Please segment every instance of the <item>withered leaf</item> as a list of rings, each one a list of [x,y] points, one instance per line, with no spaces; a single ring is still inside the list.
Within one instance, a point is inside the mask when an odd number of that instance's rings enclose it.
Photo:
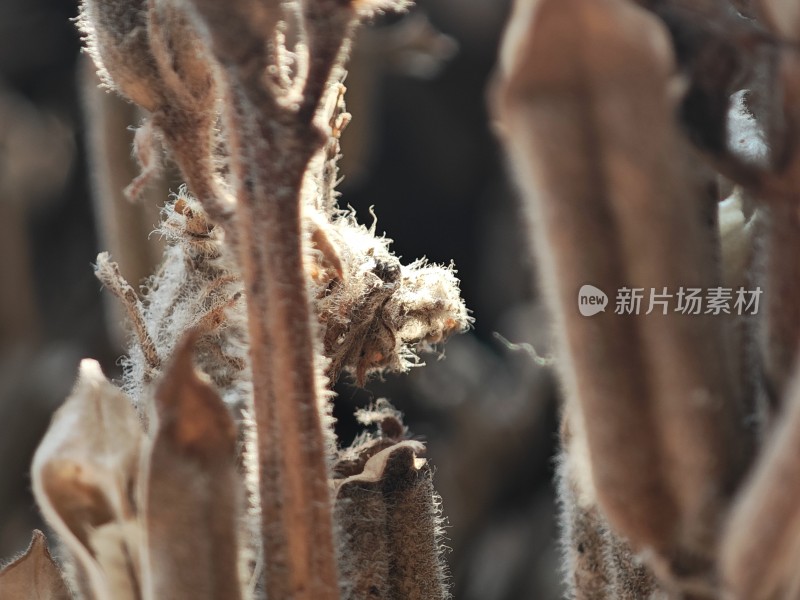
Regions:
[[[143,490],[146,539],[145,591],[155,598],[234,599],[242,597],[238,569],[237,523],[242,501],[235,465],[236,453],[236,428],[227,408],[207,379],[197,373],[191,360],[196,335],[191,333],[179,343],[170,366],[156,392],[155,399],[158,416],[158,428],[145,460],[147,472]]]
[[[132,496],[137,477],[141,431],[138,416],[124,393],[105,379],[97,361],[85,360],[81,362],[79,378],[71,395],[57,412],[34,457],[32,469],[33,490],[44,517],[64,542],[78,564],[94,593],[100,597],[110,597],[109,579],[128,582],[126,586],[115,585],[113,597],[118,598],[135,598],[138,590],[135,541],[120,537],[117,542],[123,547],[118,551],[129,557],[123,573],[106,573],[91,538],[100,527],[131,522],[136,517]]]
[[[40,530],[35,530],[30,544],[25,553],[0,571],[0,597],[4,600],[28,600],[34,598],[38,600],[69,600],[71,596],[65,583],[59,568],[53,560],[49,552],[44,534]]]

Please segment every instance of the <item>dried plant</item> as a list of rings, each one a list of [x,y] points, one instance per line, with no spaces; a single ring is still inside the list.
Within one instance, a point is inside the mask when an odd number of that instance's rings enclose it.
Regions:
[[[519,0],[505,39],[493,108],[523,195],[560,353],[558,364],[565,395],[559,468],[565,574],[572,599],[711,598],[758,600],[800,598],[797,572],[800,448],[798,343],[800,339],[800,220],[797,201],[798,84],[800,77],[797,47],[800,32],[796,2],[781,0],[640,0]],[[611,309],[586,317],[577,309],[580,290],[586,283],[610,293],[623,289],[663,290],[761,287],[763,310],[746,316],[727,311],[690,314],[674,310],[621,314]]]
[[[36,454],[32,470],[34,492],[45,519],[59,539],[64,575],[50,558],[39,532],[26,555],[0,572],[2,598],[293,598],[448,598],[446,571],[441,555],[440,507],[421,442],[411,441],[398,413],[382,400],[358,417],[370,429],[349,448],[338,448],[330,415],[331,387],[344,371],[361,384],[374,372],[403,371],[418,363],[417,353],[470,326],[453,268],[418,261],[405,266],[389,251],[389,242],[336,205],[340,133],[350,119],[343,102],[346,57],[357,24],[382,11],[406,9],[404,0],[367,1],[199,0],[84,0],[78,21],[103,82],[150,115],[135,135],[135,153],[143,169],[126,191],[137,199],[161,166],[162,147],[184,175],[187,185],[165,206],[160,230],[167,244],[161,265],[138,294],[106,252],[97,256],[96,275],[123,305],[133,334],[120,388],[107,380],[94,361],[83,361],[75,389],[55,417]]]

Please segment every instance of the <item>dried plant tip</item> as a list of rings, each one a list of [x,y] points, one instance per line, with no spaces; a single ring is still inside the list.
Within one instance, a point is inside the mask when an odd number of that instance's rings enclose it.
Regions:
[[[198,238],[208,238],[213,226],[208,221],[205,214],[199,206],[191,207],[189,199],[185,196],[179,196],[173,205],[173,210],[176,215],[182,215],[185,219],[184,229],[186,233]]]
[[[238,568],[238,550],[237,529],[242,500],[236,468],[236,428],[227,408],[208,380],[195,370],[191,359],[198,335],[190,331],[180,342],[174,353],[172,363],[164,375],[155,394],[155,402],[158,415],[158,429],[145,460],[147,473],[144,485],[144,521],[146,533],[145,590],[153,598],[237,599],[242,597]]]
[[[165,93],[156,62],[151,52],[147,29],[147,0],[82,0],[78,21],[79,27],[84,35],[86,46],[95,63],[102,82],[148,111],[154,111],[164,103]]]
[[[34,598],[38,600],[70,600],[72,596],[69,592],[59,568],[51,557],[44,534],[38,530],[34,530],[30,545],[24,554],[0,570],[0,598],[7,600],[28,600]]]
[[[172,363],[160,382],[155,395],[155,404],[159,420],[159,433],[180,452],[194,456],[199,460],[213,460],[218,454],[224,463],[235,450],[236,430],[229,412],[210,383],[195,370],[191,357],[199,334],[190,330],[173,353]]]
[[[32,474],[34,494],[46,520],[59,535],[75,558],[93,592],[100,597],[135,598],[138,585],[136,578],[137,565],[127,564],[123,573],[106,573],[92,541],[92,534],[104,526],[129,522],[134,518],[135,510],[131,494],[137,478],[141,432],[140,422],[127,396],[105,379],[96,361],[84,360],[81,365],[78,381],[71,395],[55,415],[52,423],[33,459]],[[129,557],[139,556],[135,541],[120,538],[121,553]],[[113,580],[126,582],[112,590],[108,582]]]
[[[365,432],[358,436],[349,448],[339,450],[337,459],[333,466],[334,479],[344,479],[362,474],[368,461],[378,453],[404,440],[407,436],[408,432],[402,421],[402,415],[385,399],[379,399],[373,406],[357,411],[355,416],[359,423],[366,425],[378,425],[378,431],[371,433]]]

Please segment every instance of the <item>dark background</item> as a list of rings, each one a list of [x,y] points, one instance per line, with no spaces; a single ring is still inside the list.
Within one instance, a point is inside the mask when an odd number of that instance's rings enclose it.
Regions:
[[[449,341],[443,361],[429,356],[428,365],[409,374],[369,383],[365,391],[340,382],[335,407],[343,440],[353,435],[352,410],[383,395],[405,413],[412,432],[427,442],[449,526],[447,531],[455,598],[467,600],[554,599],[560,595],[554,502],[551,483],[556,423],[553,376],[523,352],[508,350],[492,336],[495,331],[514,342],[532,342],[540,353],[547,353],[547,338],[520,212],[486,113],[486,91],[509,5],[502,0],[427,0],[405,18],[384,19],[361,35],[347,83],[353,122],[342,141],[345,154],[341,204],[354,206],[362,222],[372,222],[368,207],[375,205],[379,229],[395,240],[394,250],[408,262],[423,255],[436,262],[456,262],[466,302],[476,320],[474,331]],[[80,357],[98,358],[109,376],[118,375],[119,325],[90,269],[103,240],[115,239],[95,217],[87,158],[87,123],[97,115],[82,108],[80,39],[71,20],[77,13],[77,3],[60,0],[0,0],[0,557],[7,558],[27,545],[32,527],[42,527],[30,493],[29,463],[51,415],[70,390]],[[156,255],[157,245],[142,228],[140,237],[144,255]],[[119,128],[120,144],[128,144],[132,132]]]

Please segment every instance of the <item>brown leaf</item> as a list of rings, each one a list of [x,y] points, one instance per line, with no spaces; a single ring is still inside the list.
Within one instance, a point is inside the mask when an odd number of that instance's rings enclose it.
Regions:
[[[127,587],[114,585],[113,598],[136,598],[138,590],[135,540],[119,537],[120,552],[128,557],[124,573],[108,573],[102,566],[103,561],[93,544],[93,536],[101,527],[126,523],[136,518],[132,495],[137,477],[141,431],[138,416],[124,393],[105,379],[98,364],[92,360],[84,360],[81,364],[78,381],[71,395],[56,414],[34,457],[32,469],[33,490],[44,517],[65,543],[70,552],[77,560],[93,592],[99,597],[110,597],[109,579],[116,581],[127,581]]]
[[[146,459],[147,476],[144,485],[144,519],[147,537],[145,583],[147,593],[153,598],[224,598],[234,600],[241,597],[238,564],[237,524],[242,504],[239,481],[236,472],[236,429],[227,408],[206,378],[196,372],[191,360],[196,334],[188,334],[176,349],[172,363],[156,392],[155,399],[159,425]]]
[[[4,600],[69,600],[71,596],[65,583],[59,568],[53,560],[49,552],[44,534],[38,530],[34,530],[30,545],[23,555],[5,567],[0,572],[0,597]]]

